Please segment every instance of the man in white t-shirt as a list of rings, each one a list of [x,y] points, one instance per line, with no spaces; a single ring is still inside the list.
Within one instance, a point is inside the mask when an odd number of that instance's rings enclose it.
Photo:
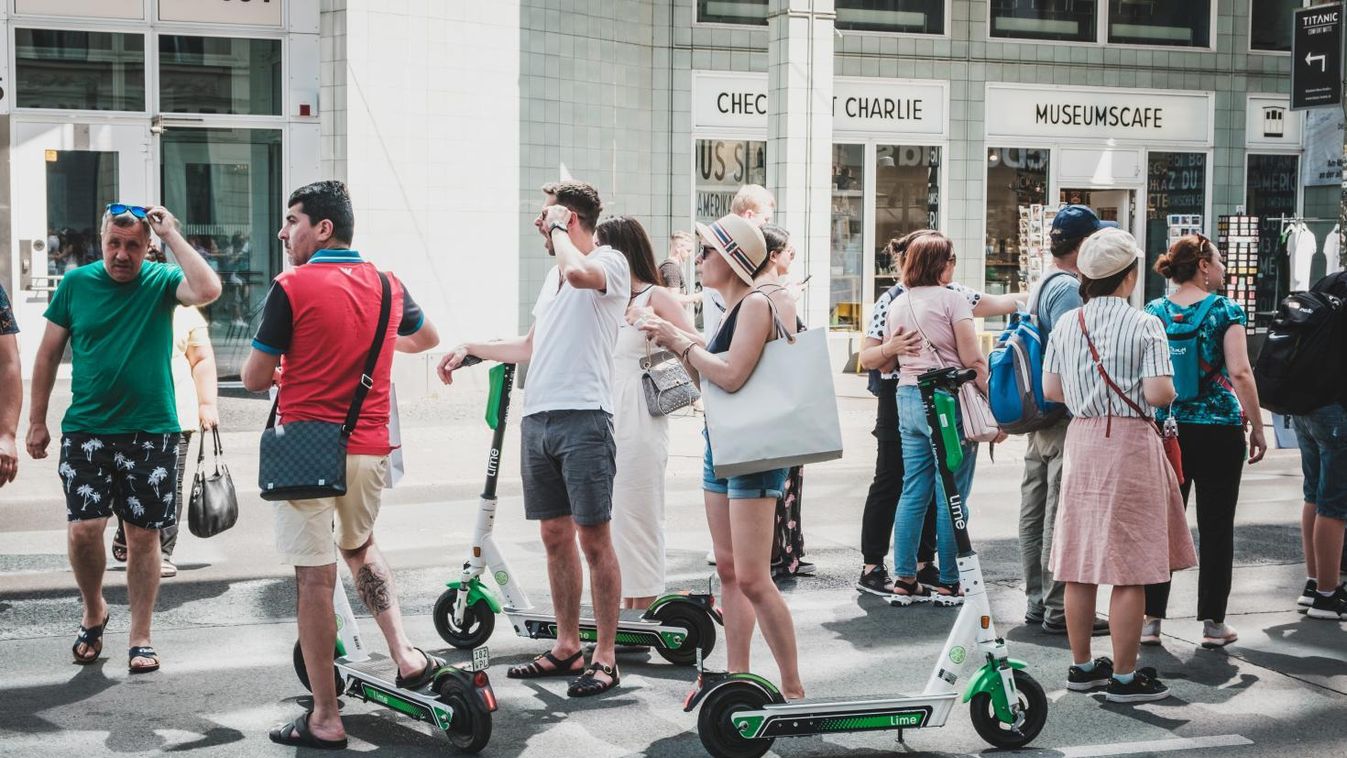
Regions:
[[[529,663],[509,669],[509,678],[576,675],[567,693],[574,698],[599,694],[619,683],[614,649],[622,583],[609,529],[615,461],[611,398],[612,353],[630,296],[630,272],[625,256],[611,247],[594,245],[594,231],[602,206],[596,190],[588,184],[569,181],[544,186],[546,200],[535,224],[558,263],[546,278],[533,313],[536,321],[527,335],[506,341],[461,344],[440,363],[439,374],[447,385],[467,354],[497,362],[530,363],[523,410],[521,467],[526,518],[538,521],[546,552],[558,636],[551,650]],[[589,566],[598,642],[589,665],[585,666],[578,632],[582,584],[581,551]]]

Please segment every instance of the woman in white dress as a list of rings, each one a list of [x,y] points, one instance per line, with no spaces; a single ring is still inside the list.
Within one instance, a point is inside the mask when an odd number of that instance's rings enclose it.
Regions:
[[[596,240],[625,254],[631,273],[631,298],[626,322],[619,329],[614,355],[613,386],[614,429],[616,444],[616,474],[613,485],[612,538],[621,569],[624,608],[645,608],[665,590],[665,555],[664,522],[665,477],[668,455],[668,419],[649,414],[642,385],[642,361],[659,350],[633,324],[643,316],[653,314],[689,332],[696,331],[691,320],[674,295],[664,287],[655,262],[649,237],[639,222],[628,215],[604,219],[596,229]]]

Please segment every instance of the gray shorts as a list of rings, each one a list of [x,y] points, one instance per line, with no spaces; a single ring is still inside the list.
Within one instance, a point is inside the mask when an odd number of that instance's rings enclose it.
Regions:
[[[534,413],[524,418],[522,424],[522,457],[521,462],[525,515],[529,520],[542,520],[571,515],[577,525],[590,526],[607,523],[611,518],[616,448],[611,415],[601,410],[561,410]]]

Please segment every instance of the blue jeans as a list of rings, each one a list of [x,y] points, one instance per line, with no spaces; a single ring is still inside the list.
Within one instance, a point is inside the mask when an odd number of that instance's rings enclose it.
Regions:
[[[1306,414],[1293,417],[1302,461],[1304,501],[1315,505],[1318,516],[1347,521],[1347,409],[1340,403],[1333,403]]]
[[[931,447],[931,433],[917,386],[898,386],[897,395],[904,470],[903,489],[898,505],[894,531],[894,574],[900,577],[914,576],[916,572],[916,554],[928,505],[934,491],[937,496],[937,541],[941,583],[952,584],[958,581],[957,552],[951,518]],[[975,467],[977,443],[964,442],[964,462],[954,474],[956,484],[962,496],[965,513],[969,515],[969,496]]]

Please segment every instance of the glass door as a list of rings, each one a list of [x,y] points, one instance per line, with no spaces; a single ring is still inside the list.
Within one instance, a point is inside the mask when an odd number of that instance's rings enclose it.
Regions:
[[[24,366],[31,366],[45,325],[43,313],[57,285],[67,270],[101,260],[101,220],[107,203],[151,204],[149,134],[148,125],[19,122],[14,125],[15,147],[11,157],[12,181],[11,189],[15,255],[12,300],[21,330],[28,336],[20,341]]]

